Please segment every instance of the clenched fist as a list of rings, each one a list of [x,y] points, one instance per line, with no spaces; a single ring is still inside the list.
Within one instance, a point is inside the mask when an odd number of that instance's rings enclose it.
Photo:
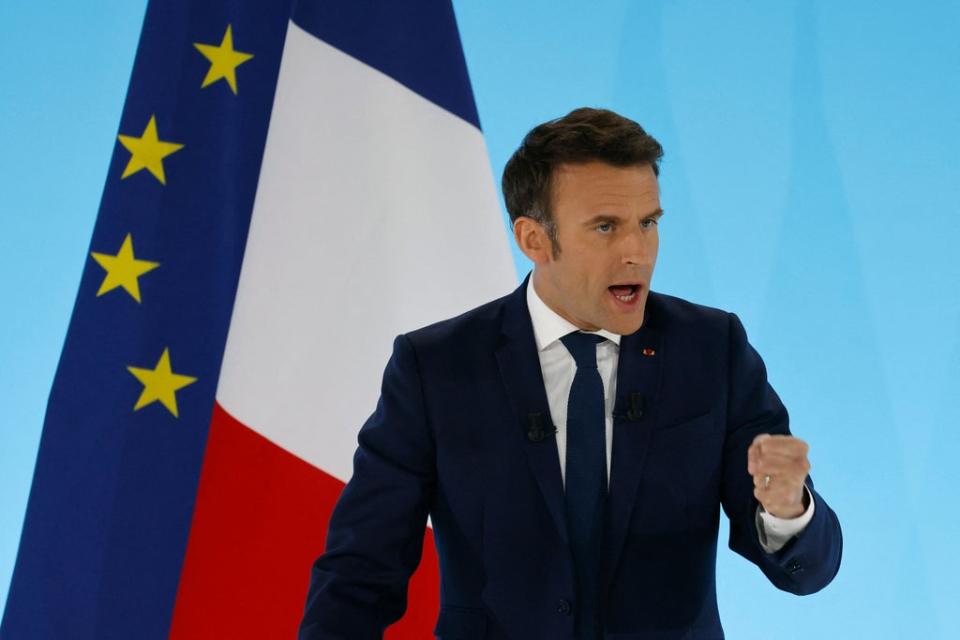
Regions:
[[[748,451],[748,472],[753,478],[755,488],[754,495],[766,511],[772,515],[782,518],[795,518],[804,513],[804,483],[811,466],[807,458],[809,447],[804,441],[792,436],[761,434],[754,439]]]

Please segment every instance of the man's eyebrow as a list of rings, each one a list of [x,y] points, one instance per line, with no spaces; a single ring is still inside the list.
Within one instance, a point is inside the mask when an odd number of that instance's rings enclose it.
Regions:
[[[587,226],[607,222],[614,222],[619,223],[623,221],[623,217],[612,214],[598,214],[587,220],[583,224]],[[643,217],[646,219],[654,218],[658,219],[661,218],[666,212],[662,209],[658,209]]]
[[[623,218],[619,216],[611,214],[597,214],[583,223],[586,225],[590,225],[607,222],[622,222]]]

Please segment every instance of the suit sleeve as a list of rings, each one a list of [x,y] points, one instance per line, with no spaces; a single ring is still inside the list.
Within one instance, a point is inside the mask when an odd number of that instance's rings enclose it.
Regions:
[[[386,627],[400,618],[406,610],[408,581],[420,562],[425,528],[435,486],[435,446],[426,420],[422,389],[415,353],[407,337],[399,336],[394,342],[392,355],[385,370],[380,398],[376,410],[360,430],[352,477],[341,494],[330,519],[325,550],[313,566],[305,610],[299,633],[300,640],[366,639],[381,638]]]
[[[806,483],[817,506],[812,519],[803,531],[774,553],[766,553],[761,546],[755,521],[758,503],[753,494],[753,481],[747,470],[747,451],[754,438],[761,433],[790,435],[788,414],[776,393],[767,381],[766,369],[760,357],[748,342],[743,326],[735,314],[729,314],[729,367],[727,399],[727,439],[725,445],[721,501],[730,522],[729,548],[757,565],[774,585],[785,591],[800,595],[817,592],[831,582],[839,568],[842,549],[842,534],[837,516],[822,497],[814,489],[812,478],[808,477]]]

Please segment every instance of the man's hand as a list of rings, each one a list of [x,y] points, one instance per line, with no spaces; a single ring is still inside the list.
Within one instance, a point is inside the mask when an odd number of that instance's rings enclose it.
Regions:
[[[761,434],[754,439],[748,451],[748,473],[753,477],[755,489],[754,495],[766,511],[774,516],[787,519],[797,517],[804,513],[804,483],[811,466],[807,458],[809,447],[805,442],[792,436]]]

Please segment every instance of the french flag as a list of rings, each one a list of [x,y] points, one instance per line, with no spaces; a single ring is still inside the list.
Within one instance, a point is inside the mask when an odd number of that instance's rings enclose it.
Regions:
[[[322,552],[329,514],[351,471],[358,429],[376,405],[379,382],[394,336],[501,296],[517,284],[450,0],[255,0],[227,1],[153,0],[149,4],[95,230],[49,403],[21,543],[0,634],[3,639],[293,638],[303,609],[312,561]],[[387,631],[387,638],[430,637],[439,606],[436,557],[428,530],[421,567],[412,580],[407,615]]]

